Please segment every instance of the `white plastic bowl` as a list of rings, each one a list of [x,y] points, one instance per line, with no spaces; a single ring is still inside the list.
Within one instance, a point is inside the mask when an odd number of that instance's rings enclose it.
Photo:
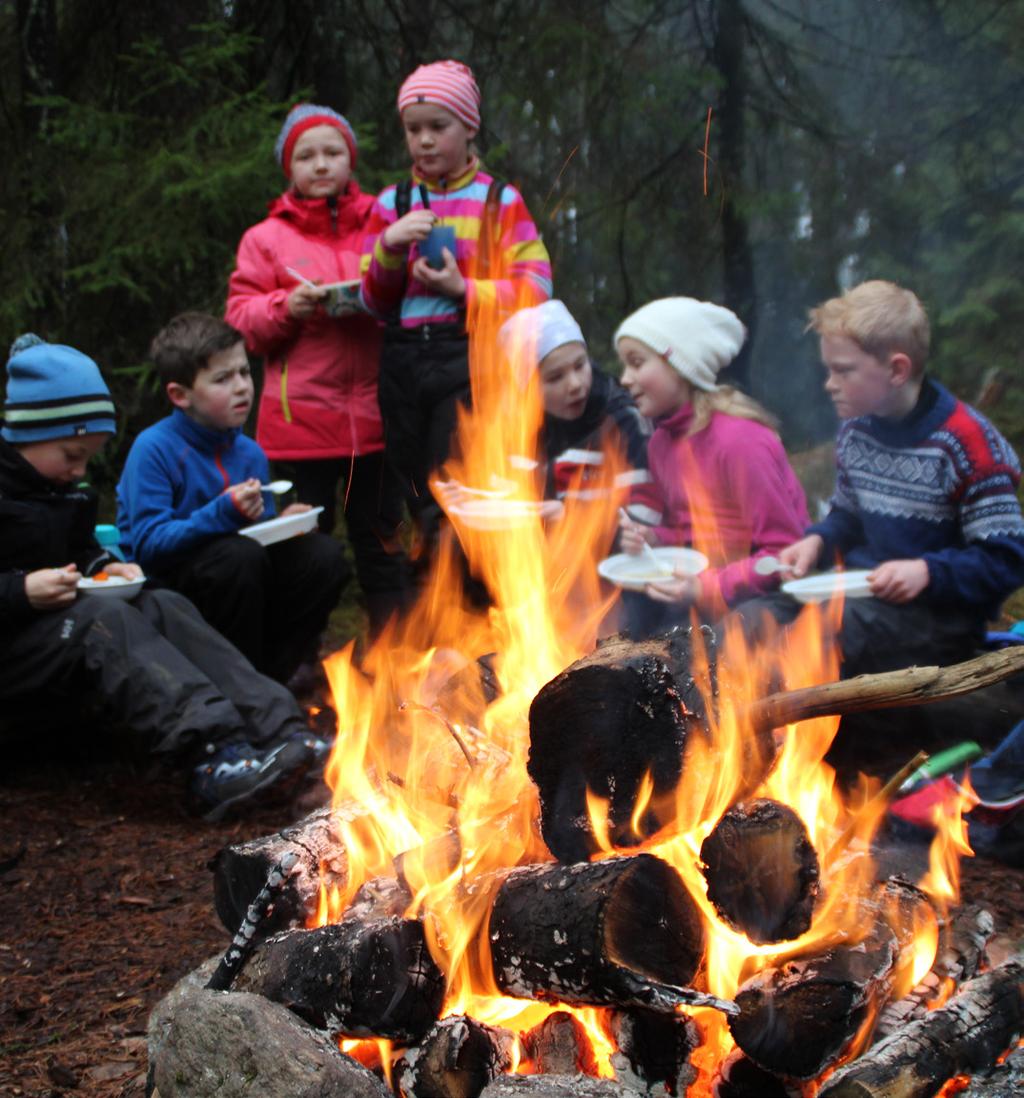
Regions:
[[[264,546],[310,532],[316,528],[318,515],[323,511],[323,507],[317,507],[305,512],[295,513],[251,525],[240,529],[239,533],[257,541]]]
[[[141,590],[146,581],[145,576],[132,580],[110,574],[106,580],[97,580],[91,577],[86,577],[79,580],[77,586],[80,594],[91,597],[104,597],[128,600],[134,599]]]
[[[809,576],[784,582],[780,589],[802,603],[815,603],[827,601],[840,594],[846,598],[858,598],[871,597],[871,589],[867,579],[871,570],[853,570],[855,571],[832,572]]]
[[[472,529],[486,531],[499,531],[517,528],[537,519],[541,513],[542,501],[493,498],[470,498],[450,508],[449,514],[457,521]]]
[[[616,554],[598,563],[598,573],[605,579],[625,590],[642,591],[648,583],[665,582],[679,572],[695,577],[707,568],[708,560],[705,555],[691,548],[667,546],[652,549],[653,556],[667,569],[667,574],[659,572],[647,554]]]

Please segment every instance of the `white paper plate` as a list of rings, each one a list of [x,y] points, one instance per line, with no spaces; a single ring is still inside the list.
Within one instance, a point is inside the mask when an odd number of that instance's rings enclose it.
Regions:
[[[360,278],[343,282],[326,284],[323,288],[329,291],[323,300],[323,306],[328,315],[334,317],[339,317],[351,315],[365,311],[362,306],[359,295],[361,283]]]
[[[647,584],[661,582],[673,577],[658,572],[647,554],[632,554],[620,553],[605,559],[598,564],[598,572],[603,578],[624,589],[642,591]],[[678,569],[687,575],[697,575],[708,567],[708,558],[694,549],[683,547],[659,547],[652,550],[655,557],[674,573]]]
[[[542,501],[511,499],[481,498],[471,498],[451,507],[449,513],[455,520],[472,529],[487,531],[499,531],[521,527],[535,520],[541,513]]]
[[[317,525],[317,516],[323,511],[324,507],[318,507],[305,512],[291,514],[255,524],[240,529],[239,533],[255,540],[264,545],[268,545],[313,531]]]
[[[78,582],[77,587],[80,594],[90,596],[115,598],[129,600],[135,598],[141,590],[146,581],[145,576],[132,580],[110,574],[106,580],[97,580],[91,577],[82,578]]]
[[[862,598],[871,596],[871,589],[867,579],[871,570],[850,571],[825,573],[788,581],[781,584],[781,590],[803,603],[824,602],[841,593],[846,598]]]

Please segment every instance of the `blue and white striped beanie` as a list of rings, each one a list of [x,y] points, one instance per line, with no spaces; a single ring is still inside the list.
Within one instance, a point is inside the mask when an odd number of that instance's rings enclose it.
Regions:
[[[97,365],[91,358],[68,346],[45,343],[36,336],[28,335],[15,340],[7,366],[7,382],[0,434],[9,443],[22,444],[97,433],[114,433],[116,429],[115,406]]]

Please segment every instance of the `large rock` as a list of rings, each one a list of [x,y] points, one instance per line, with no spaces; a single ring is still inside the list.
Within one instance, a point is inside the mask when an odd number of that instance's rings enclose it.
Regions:
[[[159,1003],[150,1016],[148,1031],[149,1069],[146,1094],[152,1098],[251,1098],[255,1095],[278,1098],[391,1098],[390,1091],[369,1071],[342,1053],[326,1034],[309,1026],[285,1007],[249,993],[207,991],[203,985],[216,963],[215,958],[185,978]]]

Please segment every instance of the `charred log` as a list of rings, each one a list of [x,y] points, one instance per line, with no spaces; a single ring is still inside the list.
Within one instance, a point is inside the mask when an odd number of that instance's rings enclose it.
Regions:
[[[411,1098],[476,1098],[488,1083],[510,1068],[514,1036],[508,1031],[489,1026],[464,1015],[454,1015],[441,1020],[428,1033],[418,1047],[408,1052],[399,1064],[398,1077],[402,1092]]]
[[[698,1074],[690,1059],[693,1052],[702,1042],[702,1033],[696,1022],[686,1015],[669,1015],[645,1011],[610,1011],[607,1028],[617,1048],[611,1059],[617,1078],[632,1090],[651,1094],[684,1096]]]
[[[816,956],[792,959],[776,967],[769,967],[742,985],[735,998],[741,1014],[730,1019],[730,1028],[738,1046],[762,1067],[777,1075],[811,1080],[840,1059],[875,1014],[890,992],[898,955],[896,938],[883,921],[879,919],[868,938],[855,946],[839,946]]]
[[[799,1088],[791,1091],[781,1079],[762,1068],[740,1050],[735,1050],[719,1065],[712,1087],[713,1098],[792,1098],[799,1095]]]
[[[497,892],[490,919],[493,971],[499,987],[509,995],[581,1005],[626,1005],[635,1003],[644,983],[679,986],[688,984],[696,974],[704,953],[704,931],[699,912],[675,870],[651,854],[567,866],[549,864],[518,867],[507,876]]]
[[[347,877],[347,856],[334,827],[334,814],[332,808],[322,808],[294,825],[275,834],[222,848],[209,864],[214,876],[214,902],[218,916],[225,927],[233,933],[239,928],[249,906],[263,887],[271,871],[288,855],[296,855],[295,866],[274,901],[274,906],[262,923],[262,934],[266,936],[303,923],[315,912],[322,872],[325,885],[343,887]]]
[[[440,880],[452,873],[460,864],[462,853],[460,836],[457,830],[450,830],[419,846],[395,855],[393,861],[395,871],[404,888],[414,893],[423,882]]]
[[[752,942],[760,944],[797,938],[810,927],[820,876],[818,859],[800,817],[788,807],[771,800],[761,799],[734,805],[725,814],[702,845],[700,854],[708,887],[708,897],[725,923],[745,933]]]
[[[528,770],[540,793],[542,834],[549,848],[563,863],[581,862],[597,850],[588,817],[585,792],[589,789],[609,802],[610,838],[619,846],[635,845],[641,838],[654,832],[668,819],[672,807],[667,802],[680,777],[683,757],[689,737],[707,735],[703,698],[690,671],[693,639],[690,630],[677,629],[659,638],[638,642],[616,635],[551,680],[536,695],[529,714],[531,742]],[[655,784],[651,804],[636,834],[630,823],[641,782],[649,772]],[[713,635],[706,629],[701,636],[713,664]]]
[[[585,1076],[548,1075],[540,1076],[504,1075],[492,1082],[480,1093],[480,1098],[636,1098],[636,1093],[609,1079],[596,1079]]]
[[[976,975],[984,961],[986,946],[994,931],[994,920],[990,912],[975,905],[968,905],[957,912],[946,926],[940,930],[940,943],[936,958],[930,970],[906,996],[888,1005],[882,1012],[875,1030],[874,1038],[877,1043],[900,1030],[910,1022],[925,1016],[933,1004],[943,995]]]
[[[966,983],[948,1003],[893,1034],[838,1071],[820,1092],[823,1098],[930,1098],[950,1077],[991,1067],[1020,1034],[1024,1018],[1024,964],[1014,960]]]
[[[427,949],[421,924],[412,920],[391,918],[366,921],[352,919],[311,930],[291,930],[267,940],[257,950],[237,981],[237,989],[252,992],[282,1004],[317,1027],[352,1037],[378,1036],[405,1043],[415,1042],[428,1031],[440,1012],[445,990],[444,978]]]
[[[550,1075],[578,1075],[597,1076],[597,1067],[593,1049],[585,1028],[573,1015],[565,1011],[555,1011],[522,1036],[523,1053],[530,1063],[532,1073]]]

